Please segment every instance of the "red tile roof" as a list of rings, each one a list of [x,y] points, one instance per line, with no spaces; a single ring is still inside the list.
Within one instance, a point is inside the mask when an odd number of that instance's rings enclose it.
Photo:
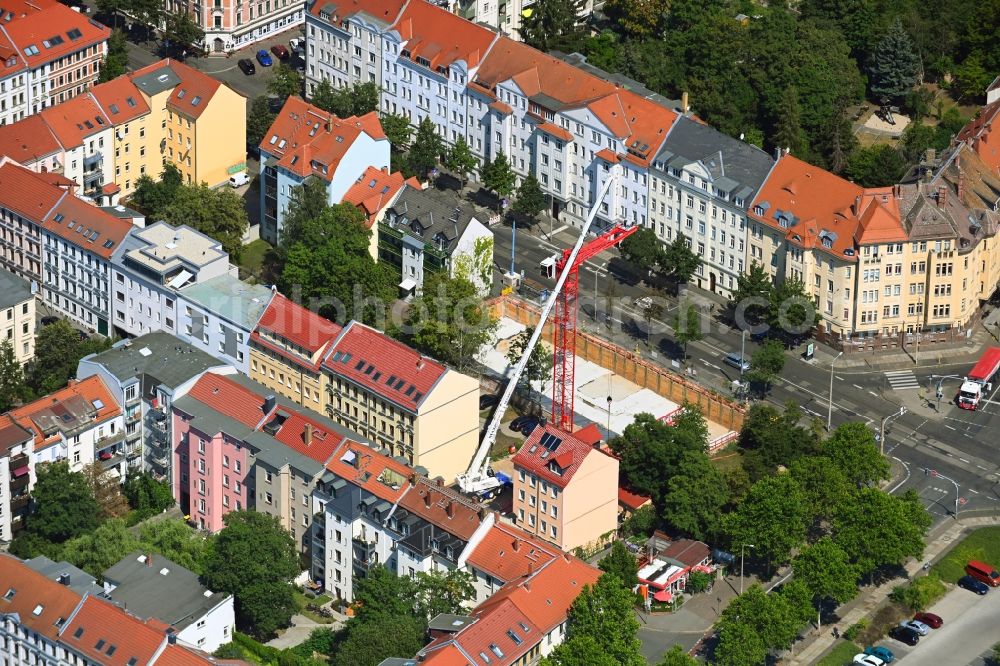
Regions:
[[[111,30],[65,5],[54,3],[39,11],[34,12],[4,25],[2,29],[10,40],[15,44],[29,66],[33,69],[99,43],[105,42],[110,36]],[[26,51],[31,45],[37,49],[37,53],[29,56]]]
[[[150,109],[144,96],[128,76],[120,76],[112,80],[92,87],[89,92],[96,100],[109,120],[116,125],[129,121],[149,113]]]
[[[48,578],[24,565],[18,558],[5,554],[0,554],[0,613],[5,614],[17,613],[23,626],[51,640],[56,640],[60,627],[56,624],[60,619],[67,621],[82,598],[69,588]],[[12,589],[14,593],[8,598]]]
[[[397,195],[407,183],[412,183],[419,188],[419,182],[415,178],[405,179],[401,172],[391,173],[369,166],[356,182],[347,191],[344,195],[342,201],[354,205],[367,215],[367,228],[372,228],[375,223],[380,212],[391,204]]]
[[[45,229],[82,249],[105,259],[109,259],[117,249],[133,227],[130,221],[116,217],[72,195],[67,195],[57,205],[50,216],[46,218],[43,225]]]
[[[575,437],[587,445],[592,446],[601,442],[604,437],[597,425],[592,422],[573,433]]]
[[[62,151],[62,146],[41,115],[35,114],[13,123],[0,126],[0,153],[15,160],[21,164],[30,165],[36,161]]]
[[[47,183],[30,170],[8,160],[2,160],[0,164],[0,205],[38,224],[47,217],[60,200],[69,195],[64,191]]]
[[[677,113],[639,95],[624,89],[618,89],[614,95],[589,105],[590,109],[611,132],[624,143],[627,151],[626,158],[641,166],[649,166],[665,139],[667,132],[678,117]]]
[[[261,141],[260,149],[278,158],[278,165],[302,177],[312,175],[331,181],[340,161],[361,134],[366,134],[374,140],[382,140],[386,138],[377,115],[373,112],[360,117],[350,117],[342,120],[332,114],[307,103],[299,97],[289,97]]]
[[[340,477],[366,490],[376,496],[390,502],[396,502],[410,487],[409,480],[414,472],[411,468],[362,444],[345,440],[327,463],[326,468]]]
[[[618,503],[628,509],[634,511],[644,506],[651,504],[651,498],[633,492],[626,488],[618,487]]]
[[[164,59],[136,71],[128,75],[131,79],[168,68],[181,80],[173,89],[167,101],[168,108],[189,118],[197,119],[204,112],[212,98],[222,84],[219,80],[176,60]]]
[[[779,159],[749,209],[749,217],[781,233],[790,244],[800,247],[818,249],[845,261],[855,261],[855,236],[859,223],[859,206],[863,192],[862,188],[829,172],[786,154]],[[829,248],[824,245],[823,238],[831,240]],[[787,226],[782,226],[781,219],[787,220]]]
[[[490,109],[497,111],[505,115],[510,115],[513,113],[513,109],[508,105],[498,100],[492,102],[488,105]]]
[[[460,17],[431,3],[417,0],[409,2],[393,26],[405,42],[401,49],[409,52],[414,63],[419,58],[426,59],[430,65],[423,65],[433,71],[440,67],[446,68],[459,61],[464,61],[470,70],[478,66],[485,56],[497,36],[494,32]]]
[[[433,482],[423,477],[419,477],[414,486],[399,500],[399,505],[448,532],[466,541],[475,533],[481,522],[480,514],[481,506],[468,500],[465,496],[445,486],[438,486]]]
[[[581,441],[573,435],[560,430],[550,423],[535,429],[512,459],[515,467],[532,473],[561,488],[565,488],[588,455],[606,455],[605,453]],[[561,440],[556,448],[551,450],[540,443],[544,435]]]
[[[56,105],[41,110],[40,114],[64,148],[69,149],[82,146],[87,138],[102,131],[110,129],[111,123],[93,98],[88,95],[80,95]]]
[[[597,158],[602,159],[610,163],[615,164],[619,163],[619,158],[615,152],[607,148],[603,148],[594,154]]]
[[[563,140],[569,142],[574,140],[574,135],[566,129],[550,122],[542,122],[535,127],[539,130]]]
[[[53,5],[58,4],[56,0],[5,0],[0,8],[0,23],[6,23],[23,17],[35,13]]]
[[[106,666],[127,666],[130,659],[135,658],[138,663],[149,663],[162,643],[166,640],[165,635],[148,627],[140,620],[114,605],[94,597],[87,597],[74,617],[62,632],[61,641],[76,651]]]
[[[559,550],[551,544],[541,541],[527,532],[509,524],[496,522],[469,556],[467,561],[471,565],[501,581],[509,582],[531,574],[555,558],[560,556]]]
[[[26,69],[26,63],[8,37],[0,29],[0,79],[4,79]]]
[[[88,418],[93,428],[98,425],[122,414],[120,407],[103,380],[97,374],[80,381],[73,380],[64,388],[10,411],[10,416],[22,427],[30,430],[35,436],[35,446],[36,450],[58,439],[58,432],[46,438],[43,433],[44,428],[65,414],[77,417],[70,421],[75,427],[84,415],[93,412]]]
[[[325,20],[334,25],[342,26],[345,20],[359,14],[364,14],[388,25],[392,25],[408,0],[336,0],[326,1],[320,0],[311,4],[308,10],[310,14],[318,18],[323,18],[324,13],[331,18]]]
[[[425,356],[379,331],[353,320],[344,330],[331,348],[323,364],[331,372],[352,381],[394,403],[415,412],[425,397],[447,370],[445,366]]]
[[[855,241],[858,245],[894,242],[905,242],[908,238],[906,231],[902,225],[899,204],[899,198],[895,187],[865,189],[860,201],[861,214],[858,227],[855,233]]]
[[[327,464],[336,449],[344,440],[343,435],[329,430],[319,422],[306,416],[300,411],[290,412],[284,408],[280,410],[288,413],[288,417],[275,435],[275,439],[296,452],[322,464]],[[312,426],[311,437],[307,444],[306,425]]]
[[[256,331],[265,331],[281,337],[304,349],[311,355],[323,349],[336,338],[343,327],[292,301],[277,291],[258,322]]]
[[[686,567],[694,567],[711,557],[711,549],[704,542],[688,539],[680,539],[673,542],[664,550],[658,553],[658,558],[673,560],[679,562]]]
[[[967,123],[955,139],[960,142],[966,142],[996,174],[1000,168],[1000,126],[997,121],[1000,120],[1000,99],[982,108],[976,116]],[[999,75],[990,88],[996,87],[1000,79]],[[997,134],[992,133],[996,130]]]
[[[263,398],[250,389],[243,386],[223,375],[212,373],[205,373],[190,390],[187,395],[218,412],[223,414],[254,430],[264,419]]]

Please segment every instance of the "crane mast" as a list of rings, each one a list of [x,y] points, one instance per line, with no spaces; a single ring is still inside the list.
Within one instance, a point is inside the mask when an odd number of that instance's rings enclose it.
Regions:
[[[572,273],[576,271],[576,261],[601,204],[613,185],[617,184],[622,172],[621,165],[613,165],[589,212],[576,243],[564,261],[556,285],[543,306],[539,319],[521,357],[508,377],[508,382],[500,399],[480,445],[466,473],[457,475],[457,481],[463,492],[474,493],[482,493],[497,488],[501,483],[496,478],[489,475],[489,453],[496,439],[504,415],[522,374],[541,335],[549,315],[560,296],[561,291]]]

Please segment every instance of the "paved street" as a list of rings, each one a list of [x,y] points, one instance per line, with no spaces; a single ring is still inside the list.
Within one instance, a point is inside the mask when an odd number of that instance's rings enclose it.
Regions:
[[[997,629],[997,620],[1000,615],[1000,592],[993,590],[985,596],[980,596],[963,589],[955,588],[929,610],[944,618],[944,625],[921,639],[916,647],[910,648],[894,640],[884,643],[898,655],[906,655],[896,662],[910,666],[920,666],[959,665],[975,663],[981,655],[1000,639]]]

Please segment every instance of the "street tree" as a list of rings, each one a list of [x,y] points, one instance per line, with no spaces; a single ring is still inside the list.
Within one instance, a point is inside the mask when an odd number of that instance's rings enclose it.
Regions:
[[[293,69],[288,65],[284,63],[280,63],[274,69],[272,78],[267,82],[267,91],[279,100],[283,101],[289,97],[301,95],[302,91],[302,77]]]
[[[162,218],[174,227],[185,224],[220,242],[224,250],[229,253],[231,259],[238,260],[242,247],[242,238],[249,224],[243,200],[230,188],[213,189],[202,183],[198,185],[184,185],[177,189],[171,201],[162,211]]]
[[[381,122],[383,130],[393,150],[398,151],[405,151],[409,146],[412,133],[412,127],[407,117],[397,114],[386,114],[381,117]]]
[[[643,317],[646,323],[646,342],[647,346],[650,344],[652,335],[652,322],[662,316],[665,310],[663,305],[657,298],[651,298],[647,304],[643,307],[642,311]]]
[[[493,161],[485,161],[479,172],[481,182],[486,189],[494,193],[501,199],[508,197],[513,193],[516,183],[516,177],[504,152],[500,150]]]
[[[149,39],[151,30],[155,29],[159,24],[164,11],[163,3],[158,0],[128,0],[126,7],[129,13],[145,29],[147,41]]]
[[[873,485],[880,481],[889,479],[890,466],[888,460],[881,454],[873,432],[869,426],[862,422],[850,422],[838,426],[824,443],[822,447],[825,454],[853,485],[860,486]]]
[[[681,645],[675,643],[663,656],[657,666],[699,666],[700,662],[686,653]]]
[[[765,325],[768,319],[774,288],[772,280],[761,264],[753,260],[747,272],[740,274],[737,279],[737,288],[733,291],[729,304],[731,315],[737,326],[741,330],[757,332],[754,330]]]
[[[638,567],[635,556],[627,549],[622,541],[615,540],[608,554],[601,559],[598,566],[602,571],[613,576],[623,584],[626,589],[631,590],[638,583],[637,574]]]
[[[760,584],[754,583],[742,594],[733,599],[723,612],[717,625],[720,629],[729,625],[742,624],[760,637],[765,649],[787,649],[794,641],[802,624],[802,619],[798,610],[782,594],[767,594]]]
[[[918,558],[922,555],[925,544],[924,539],[932,519],[920,502],[920,498],[911,490],[900,496],[890,495],[877,488],[865,487],[853,493],[835,509],[832,525],[833,540],[845,552],[860,574],[865,575],[882,566],[900,564],[910,557]]]
[[[459,136],[455,143],[447,153],[445,165],[448,169],[459,175],[463,188],[466,183],[468,174],[477,168],[478,163],[469,145],[463,136]]]
[[[444,144],[432,121],[428,117],[423,119],[417,128],[416,134],[409,151],[409,161],[412,168],[419,174],[421,178],[426,180],[431,169],[435,167],[444,151]]]
[[[28,517],[26,526],[28,531],[52,543],[60,543],[93,530],[99,525],[100,508],[84,474],[70,471],[68,462],[61,461],[36,465],[36,483],[31,492],[33,511]]]
[[[842,471],[830,458],[820,455],[804,455],[792,461],[790,465],[791,475],[797,480],[805,495],[814,524],[828,523],[835,509],[848,498],[854,487]]]
[[[696,539],[705,540],[717,534],[720,518],[730,498],[728,487],[722,474],[711,462],[705,453],[698,451],[687,451],[683,455],[667,483],[666,491],[659,506],[663,520],[682,533]]]
[[[96,0],[95,5],[98,12],[102,14],[110,14],[112,17],[112,27],[117,29],[119,18],[119,14],[122,10],[126,10],[131,3],[126,0]]]
[[[662,245],[657,260],[657,267],[660,274],[675,284],[680,284],[688,282],[701,264],[701,259],[691,248],[689,239],[682,234],[678,234],[672,242]]]
[[[114,79],[126,73],[128,61],[127,44],[127,40],[125,35],[121,30],[116,28],[112,32],[108,40],[108,50],[101,65],[98,82],[103,83]]]
[[[723,520],[723,530],[730,538],[732,544],[751,543],[755,545],[755,554],[765,559],[770,570],[771,564],[786,562],[793,549],[805,542],[809,515],[805,496],[795,479],[788,474],[781,474],[776,476],[764,477],[752,485],[747,495],[735,511],[725,516]]]
[[[28,395],[28,391],[22,366],[15,356],[13,346],[9,339],[4,338],[0,343],[0,414],[7,412],[14,406],[21,403]]]
[[[718,640],[714,653],[715,663],[719,666],[758,666],[766,662],[768,650],[760,634],[756,632],[752,626],[736,621],[725,621],[717,624]]]
[[[539,182],[533,174],[529,174],[521,182],[512,206],[512,212],[529,226],[537,220],[537,216],[546,208],[546,198]]]
[[[541,666],[618,666],[618,662],[612,655],[605,653],[594,637],[587,635],[580,635],[571,640],[567,640],[562,643],[548,656],[539,661]]]
[[[674,324],[674,337],[676,342],[682,346],[683,352],[683,360],[688,358],[688,344],[703,339],[703,334],[701,328],[701,321],[697,306],[690,302],[682,302],[678,304],[676,318]]]
[[[113,518],[101,524],[92,532],[82,534],[66,542],[62,551],[62,558],[100,580],[104,571],[124,558],[130,553],[140,549],[140,540],[129,531],[124,520],[120,518]]]
[[[531,5],[529,15],[522,17],[520,35],[524,42],[543,52],[547,52],[554,49],[570,53],[578,50],[586,35],[581,17],[584,13],[584,4],[582,0],[539,0]]]
[[[819,437],[814,433],[800,424],[803,413],[800,407],[792,401],[785,403],[783,412],[769,404],[761,403],[755,404],[749,409],[740,432],[739,445],[744,454],[744,467],[753,481],[767,475],[774,474],[780,465],[787,467],[800,457],[811,455],[819,452]]]
[[[630,589],[626,589],[616,576],[603,574],[594,585],[585,586],[570,608],[568,615],[567,640],[552,653],[549,658],[552,664],[559,666],[575,666],[578,662],[562,657],[580,653],[575,644],[582,639],[588,641],[587,645],[598,649],[594,654],[604,654],[621,666],[643,666],[647,663],[640,651],[641,644],[637,637],[639,623],[633,610],[635,599]]]
[[[122,491],[118,476],[106,470],[100,462],[96,461],[83,466],[82,472],[90,487],[94,497],[98,504],[102,521],[112,518],[122,518],[129,512],[129,504]]]
[[[289,534],[275,517],[254,511],[238,510],[226,514],[223,519],[225,526],[215,537],[205,558],[203,579],[208,588],[234,594],[237,622],[242,629],[262,638],[270,638],[278,628],[287,626],[295,609],[295,605],[290,581],[299,571],[298,556],[294,542]]]
[[[875,47],[868,68],[871,94],[879,101],[883,99],[890,101],[898,100],[917,84],[922,67],[920,57],[914,47],[909,35],[903,27],[901,20],[897,17],[889,26],[888,30]]]
[[[809,336],[819,321],[819,314],[812,297],[801,279],[791,278],[785,280],[773,291],[768,323],[771,330],[787,340],[797,340]]]
[[[646,271],[650,274],[658,269],[659,259],[662,252],[662,243],[651,228],[641,227],[620,242],[620,251],[623,258],[637,267]]]
[[[169,43],[175,53],[185,54],[195,50],[196,46],[204,40],[205,34],[203,30],[187,11],[164,13],[164,37],[165,43]]]
[[[814,543],[803,548],[792,561],[792,567],[796,579],[804,583],[809,590],[816,605],[816,619],[817,627],[821,626],[821,610],[823,602],[831,600],[839,604],[847,602],[857,594],[857,571],[849,561],[846,553],[828,537],[824,537]]]
[[[498,323],[479,295],[474,284],[468,280],[460,277],[452,278],[442,271],[425,278],[422,294],[412,301],[401,335],[412,346],[426,354],[452,365],[460,371],[470,363],[481,347],[492,338]]]
[[[761,383],[767,390],[775,379],[779,376],[784,366],[786,358],[784,352],[784,347],[778,340],[768,339],[752,354],[748,374],[750,379]]]
[[[519,380],[525,387],[531,382],[538,382],[542,383],[548,380],[551,376],[553,364],[553,356],[551,351],[539,340],[532,351],[531,355]],[[534,327],[528,327],[511,340],[506,356],[508,362],[512,367],[520,360],[534,331]]]

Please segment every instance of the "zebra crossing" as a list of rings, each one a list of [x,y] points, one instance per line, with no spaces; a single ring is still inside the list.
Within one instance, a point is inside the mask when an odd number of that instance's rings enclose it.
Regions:
[[[885,376],[889,383],[892,389],[897,390],[919,389],[920,385],[912,371],[895,371],[893,372],[884,372]]]

